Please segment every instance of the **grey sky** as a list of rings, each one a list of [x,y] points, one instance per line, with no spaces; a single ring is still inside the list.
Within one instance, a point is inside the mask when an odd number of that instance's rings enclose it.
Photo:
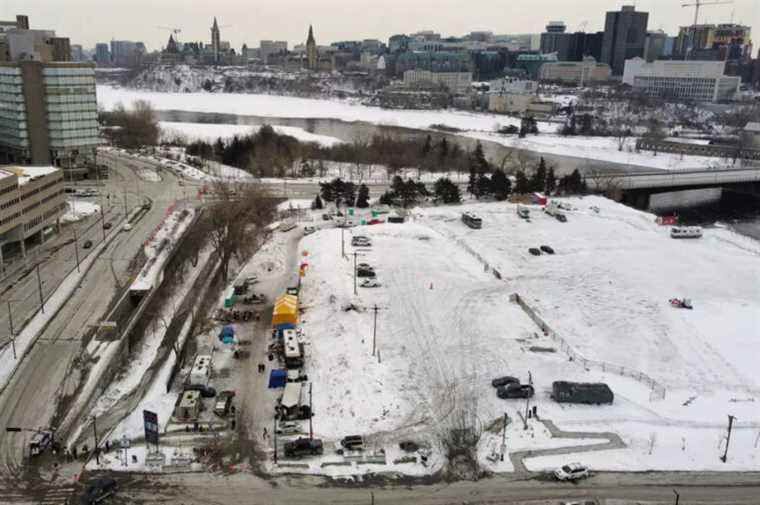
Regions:
[[[572,31],[587,21],[587,31],[603,29],[605,10],[616,10],[623,4],[635,3],[638,10],[649,11],[649,29],[662,29],[675,35],[678,26],[690,24],[693,19],[693,8],[682,8],[679,0],[482,0],[136,0],[0,0],[0,19],[13,19],[18,12],[28,14],[33,28],[55,29],[58,34],[91,48],[97,42],[115,39],[143,40],[151,50],[164,46],[170,31],[155,28],[159,25],[182,28],[182,41],[210,40],[209,28],[215,15],[222,25],[231,25],[222,29],[222,37],[238,49],[244,42],[255,48],[261,39],[286,39],[292,44],[305,41],[308,24],[313,22],[318,43],[365,38],[387,39],[392,34],[431,29],[446,35],[460,35],[477,30],[488,30],[497,33],[541,32],[548,20],[563,20]],[[729,22],[733,16],[734,21],[752,26],[755,40],[760,42],[760,0],[735,0],[733,5],[703,6],[700,15],[700,22]],[[759,45],[755,42],[755,54]]]

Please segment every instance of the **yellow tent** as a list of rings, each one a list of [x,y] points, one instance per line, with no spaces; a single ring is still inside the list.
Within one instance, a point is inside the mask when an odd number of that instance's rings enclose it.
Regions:
[[[296,296],[290,295],[283,295],[275,301],[272,319],[272,323],[273,327],[283,324],[297,324],[298,320],[298,300]]]

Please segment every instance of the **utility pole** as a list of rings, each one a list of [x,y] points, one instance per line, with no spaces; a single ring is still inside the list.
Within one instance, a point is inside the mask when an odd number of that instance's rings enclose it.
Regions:
[[[103,240],[105,243],[106,238],[106,234],[105,221],[104,216],[102,202],[100,206],[101,222],[103,236]]]
[[[506,448],[506,434],[508,422],[508,416],[506,412],[504,414],[503,428],[503,432],[501,450],[500,460],[503,462]]]
[[[526,408],[524,420],[524,429],[527,430],[528,426],[527,420],[528,422],[529,409],[529,405],[530,397],[526,397]]]
[[[343,258],[345,258],[346,257],[345,252],[345,245],[344,234],[345,228],[343,227],[341,227],[341,253]]]
[[[354,295],[358,295],[357,288],[357,262],[358,252],[355,251],[353,254],[354,254]]]
[[[76,225],[72,223],[72,228],[74,236],[74,243],[75,253],[77,272],[80,272],[80,262],[78,252],[78,239],[76,231]]]
[[[14,360],[17,359],[15,344],[15,337],[14,332],[12,315],[11,306],[11,302],[9,299],[7,302],[9,322],[10,332],[10,337],[12,346],[13,356]]]
[[[44,307],[44,300],[42,292],[42,285],[39,267],[41,263],[37,263],[36,268],[37,277],[38,281],[38,287],[40,302],[41,311],[44,315],[45,312]]]
[[[312,395],[312,391],[313,381],[308,384],[310,385],[309,390],[309,409],[310,407],[309,416],[309,425],[310,439],[313,439],[313,412]]]
[[[724,464],[726,463],[728,450],[731,436],[732,428],[733,423],[736,418],[732,415],[728,415],[729,422],[728,426],[728,430],[725,448],[723,456],[720,458]]]
[[[124,210],[125,218],[126,218],[128,214],[127,195],[127,190],[125,186],[124,191],[123,199],[124,201]]]
[[[375,356],[376,352],[376,336],[377,320],[377,316],[379,308],[378,308],[376,304],[375,304],[373,308],[374,313],[373,334],[373,345],[372,356]]]
[[[274,464],[277,465],[278,458],[277,445],[277,418],[275,415],[273,422],[273,435],[274,457]]]
[[[96,418],[97,417],[93,416],[93,428],[95,445],[94,449],[96,458],[96,462],[99,466],[99,453],[98,440],[96,424]]]

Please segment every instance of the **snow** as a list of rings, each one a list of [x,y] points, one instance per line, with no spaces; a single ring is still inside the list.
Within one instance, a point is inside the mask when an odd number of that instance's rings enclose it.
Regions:
[[[169,140],[178,136],[184,137],[186,141],[191,142],[197,140],[203,140],[209,142],[215,141],[219,138],[226,139],[235,136],[242,136],[256,133],[262,125],[238,124],[226,124],[171,122],[159,122],[161,130],[162,139]],[[303,142],[313,142],[328,147],[341,143],[341,140],[330,136],[313,134],[301,128],[284,126],[272,126],[277,133],[294,137]]]
[[[69,198],[67,201],[67,211],[61,218],[62,221],[66,223],[79,221],[100,212],[100,206],[97,204],[86,200],[74,198]]]
[[[144,250],[147,260],[141,271],[136,277],[130,288],[132,290],[148,290],[161,282],[163,275],[163,269],[176,243],[182,236],[192,222],[195,211],[193,207],[187,207],[167,215],[148,240],[144,247]]]
[[[722,166],[726,161],[714,158],[646,152],[636,153],[632,146],[636,139],[629,139],[624,150],[619,152],[615,138],[605,137],[560,136],[556,134],[558,125],[554,123],[538,122],[541,135],[530,135],[523,139],[516,136],[505,136],[494,133],[496,126],[514,125],[519,126],[519,118],[487,113],[480,113],[457,110],[390,110],[348,102],[269,95],[241,94],[167,93],[141,91],[98,85],[98,103],[109,110],[119,103],[127,105],[137,100],[148,100],[158,110],[177,110],[247,115],[263,117],[314,118],[328,118],[346,121],[363,121],[383,125],[422,129],[430,129],[431,125],[440,124],[463,130],[462,134],[470,137],[495,141],[505,145],[537,152],[598,160],[607,160],[625,164],[662,169],[711,168],[717,165]]]
[[[531,377],[537,393],[532,401],[541,416],[567,431],[618,433],[628,445],[626,449],[554,457],[530,463],[537,469],[578,458],[598,469],[757,469],[754,444],[737,448],[733,465],[720,463],[719,439],[725,432],[727,412],[737,416],[736,429],[746,441],[758,433],[757,409],[760,381],[754,362],[760,337],[760,244],[725,229],[709,228],[700,240],[680,241],[669,238],[669,229],[656,226],[653,216],[598,197],[564,199],[569,222],[562,224],[533,206],[530,223],[517,218],[514,203],[487,203],[415,209],[411,222],[352,228],[346,234],[366,234],[374,244],[356,260],[372,264],[383,287],[353,291],[353,250],[347,243],[348,259],[340,258],[341,230],[324,228],[302,239],[299,250],[307,252],[308,266],[300,297],[307,358],[306,372],[314,384],[314,435],[330,441],[349,433],[364,434],[387,445],[409,436],[435,443],[437,433],[446,427],[446,413],[469,401],[485,426],[507,411],[515,424],[510,429],[509,451],[585,445],[605,440],[552,439],[532,420],[528,438],[517,433],[523,401],[498,399],[489,381],[498,375],[515,375],[525,382]],[[557,404],[548,397],[554,380],[606,382],[615,393],[615,404],[605,406]],[[558,335],[546,335],[509,297],[517,291]],[[483,230],[469,230],[458,218],[467,209],[484,218]],[[672,296],[691,296],[696,307],[692,311],[673,309],[667,301]],[[481,442],[481,459],[501,443],[489,435]],[[534,257],[526,249],[549,244],[557,254]],[[373,309],[377,306],[377,351],[373,357]],[[664,398],[653,392],[646,375],[666,390]],[[494,464],[496,471],[510,471],[511,464]],[[651,457],[648,443],[652,436],[656,441]],[[681,437],[686,438],[686,450],[681,450]]]

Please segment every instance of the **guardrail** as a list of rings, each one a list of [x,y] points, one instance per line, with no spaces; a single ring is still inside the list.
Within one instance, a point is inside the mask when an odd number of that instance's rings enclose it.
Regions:
[[[760,168],[745,168],[741,169],[727,169],[680,171],[619,175],[611,174],[594,177],[587,177],[586,181],[589,186],[599,188],[606,185],[610,185],[622,189],[642,189],[664,187],[677,187],[706,186],[727,184],[760,182]]]
[[[632,378],[637,381],[650,387],[650,401],[659,400],[663,400],[666,395],[666,388],[660,384],[654,379],[641,371],[618,365],[598,360],[591,360],[574,350],[570,344],[552,329],[524,299],[517,293],[510,295],[510,300],[518,304],[522,309],[541,329],[544,333],[557,343],[562,351],[570,357],[570,359],[581,364],[584,368],[588,369],[592,368],[622,376]]]

